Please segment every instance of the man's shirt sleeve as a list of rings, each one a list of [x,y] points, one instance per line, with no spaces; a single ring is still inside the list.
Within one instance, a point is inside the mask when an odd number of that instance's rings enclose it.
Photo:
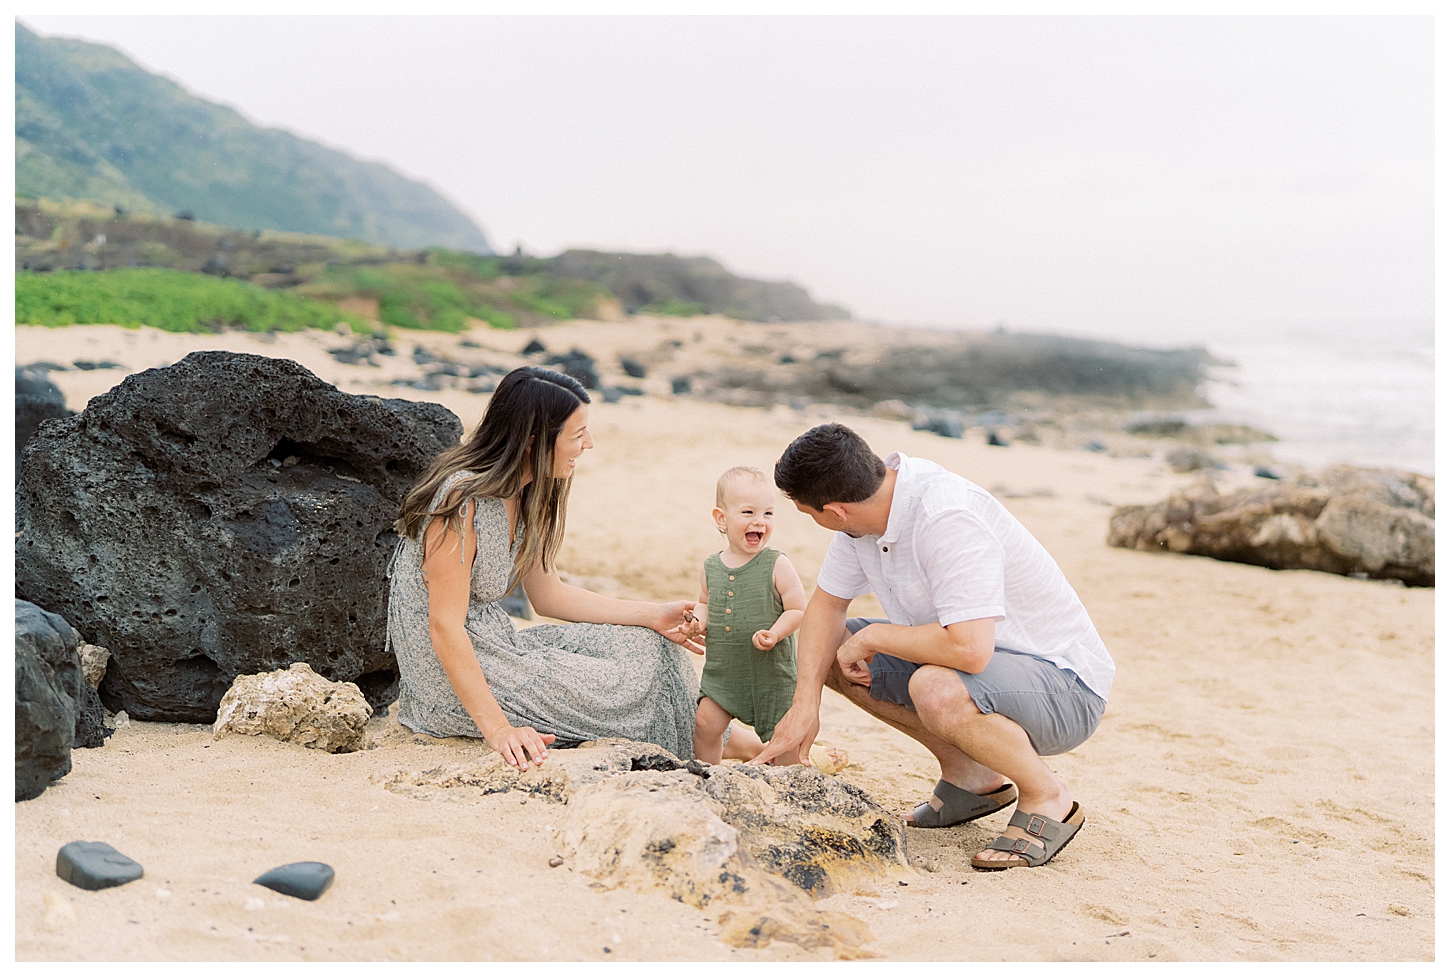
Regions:
[[[981,518],[967,510],[954,509],[924,521],[916,540],[918,557],[931,588],[931,595],[941,626],[985,618],[1005,619],[1005,563],[1003,547]]]
[[[816,586],[839,599],[849,600],[873,591],[853,546],[844,534],[837,533],[831,542],[816,580]]]

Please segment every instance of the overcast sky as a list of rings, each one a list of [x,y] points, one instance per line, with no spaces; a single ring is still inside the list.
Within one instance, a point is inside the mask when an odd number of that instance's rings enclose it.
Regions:
[[[1423,18],[826,18],[174,17],[24,16],[34,30],[108,43],[204,97],[233,106],[258,123],[285,128],[425,179],[477,219],[497,248],[548,255],[570,246],[712,255],[742,274],[801,282],[819,299],[848,305],[861,319],[953,326],[996,324],[1135,338],[1211,339],[1216,329],[1266,322],[1433,314],[1433,21]]]

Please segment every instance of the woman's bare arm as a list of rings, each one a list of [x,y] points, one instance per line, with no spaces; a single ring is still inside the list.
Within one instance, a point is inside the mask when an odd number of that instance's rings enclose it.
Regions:
[[[656,603],[615,599],[565,584],[558,578],[557,567],[546,572],[537,564],[523,579],[523,586],[533,608],[542,615],[565,621],[643,626],[655,630],[676,643],[683,644],[688,640],[679,627],[686,623],[684,614],[697,606],[695,601]]]
[[[512,765],[523,769],[530,758],[541,764],[546,756],[546,745],[554,740],[553,734],[539,734],[530,727],[512,728],[492,693],[476,657],[466,626],[473,562],[476,555],[476,540],[473,525],[473,500],[468,501],[462,519],[463,535],[449,531],[445,518],[433,518],[426,533],[423,578],[429,592],[429,631],[435,653],[460,701],[490,745]]]

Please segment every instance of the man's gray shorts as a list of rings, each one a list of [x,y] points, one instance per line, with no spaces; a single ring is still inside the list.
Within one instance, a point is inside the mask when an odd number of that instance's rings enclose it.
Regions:
[[[1075,673],[1046,660],[998,646],[982,673],[956,672],[981,713],[997,713],[1017,723],[1026,732],[1035,751],[1041,756],[1064,754],[1087,740],[1098,727],[1106,702],[1087,687]],[[872,699],[892,702],[916,710],[908,689],[910,678],[921,665],[878,652],[869,664],[871,679],[869,693]],[[852,635],[870,623],[890,623],[884,619],[849,618],[846,625]]]

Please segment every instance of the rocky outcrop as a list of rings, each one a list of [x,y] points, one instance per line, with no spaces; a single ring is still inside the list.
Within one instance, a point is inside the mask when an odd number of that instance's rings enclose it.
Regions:
[[[77,649],[78,636],[64,619],[24,600],[15,600],[16,801],[37,797],[51,783],[71,770],[70,751],[75,747],[99,747],[109,733],[104,726],[101,705],[94,689],[86,683]]]
[[[457,443],[462,428],[456,417],[439,405],[344,394],[292,361],[215,351],[193,353],[175,365],[131,375],[76,416],[44,427],[28,448],[16,500],[24,531],[16,542],[17,592],[61,614],[112,655],[99,692],[108,706],[137,719],[211,723],[224,693],[238,675],[272,671],[302,660],[327,679],[356,682],[375,709],[396,698],[396,661],[385,649],[387,591],[385,569],[396,539],[391,528],[401,497],[440,450]]]
[[[722,937],[738,946],[761,946],[778,939],[810,948],[828,947],[841,957],[869,955],[860,946],[872,939],[864,924],[847,915],[817,912],[811,900],[854,889],[861,883],[909,872],[903,824],[859,788],[806,766],[758,767],[683,762],[654,745],[604,739],[567,751],[553,751],[543,767],[519,773],[492,753],[480,761],[420,771],[388,771],[375,777],[387,790],[425,800],[516,791],[568,806],[553,839],[565,866],[589,878],[595,888],[653,891],[697,907],[720,911]]]
[[[34,435],[42,421],[70,416],[74,413],[67,409],[64,397],[59,389],[49,378],[47,370],[18,366],[15,371],[15,434],[16,476],[20,471],[22,450]]]
[[[1412,586],[1434,586],[1434,479],[1411,472],[1338,466],[1268,486],[1221,495],[1208,480],[1155,505],[1118,507],[1111,518],[1108,545],[1143,550],[1165,550],[1281,569],[1309,569],[1381,579],[1399,579]]]
[[[239,676],[222,698],[214,728],[214,738],[218,739],[227,734],[263,735],[332,753],[355,752],[364,742],[364,728],[373,711],[355,684],[348,682],[331,682],[316,674],[307,664],[298,662],[285,669],[263,674]]]

